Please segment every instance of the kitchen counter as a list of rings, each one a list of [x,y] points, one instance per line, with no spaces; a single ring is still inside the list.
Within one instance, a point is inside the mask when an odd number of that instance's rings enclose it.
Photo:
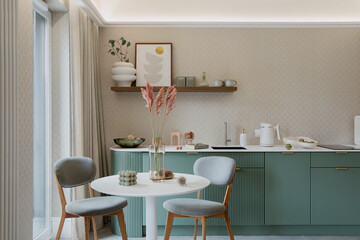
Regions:
[[[286,150],[285,145],[277,145],[273,147],[262,147],[258,145],[248,145],[246,149],[229,149],[215,150],[211,148],[194,150],[187,149],[182,145],[183,149],[179,150],[176,149],[177,146],[171,146],[165,145],[165,152],[180,152],[178,153],[185,152],[360,152],[360,148],[360,146],[348,145],[345,146],[358,147],[359,149],[355,150],[335,150],[318,147],[310,148],[294,148],[290,150]],[[115,151],[140,152],[148,152],[148,149],[146,145],[142,145],[137,148],[122,148],[118,146],[114,146],[109,149]],[[228,147],[234,146],[236,145],[228,145]]]

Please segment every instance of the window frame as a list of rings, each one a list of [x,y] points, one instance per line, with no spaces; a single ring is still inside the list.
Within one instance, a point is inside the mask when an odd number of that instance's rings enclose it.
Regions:
[[[45,153],[45,168],[47,172],[45,174],[45,190],[46,204],[45,208],[46,212],[46,225],[44,231],[33,237],[34,240],[43,240],[51,238],[51,209],[52,175],[51,167],[52,167],[51,134],[51,120],[52,122],[51,113],[51,49],[51,13],[44,2],[38,0],[34,0],[33,11],[33,18],[34,20],[37,13],[46,19],[45,42],[45,103],[45,136],[46,140]]]

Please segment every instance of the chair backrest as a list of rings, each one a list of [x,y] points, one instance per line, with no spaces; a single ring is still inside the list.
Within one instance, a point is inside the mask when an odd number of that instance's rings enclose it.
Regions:
[[[94,162],[91,158],[83,157],[70,157],[68,158],[64,158],[57,161],[54,166],[55,172],[58,182],[62,187],[67,188],[79,186],[83,185],[90,182],[95,178],[96,172],[96,166]]]
[[[211,184],[216,185],[226,185],[230,184],[233,178],[236,165],[234,160],[228,157],[214,156],[210,156],[208,157],[204,157],[197,159],[194,165],[193,169],[195,174],[209,179]]]

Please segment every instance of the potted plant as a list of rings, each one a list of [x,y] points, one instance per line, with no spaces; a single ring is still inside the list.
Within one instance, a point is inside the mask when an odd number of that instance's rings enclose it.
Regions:
[[[124,37],[119,38],[121,39],[115,40],[109,40],[107,45],[105,46],[109,47],[108,53],[109,53],[113,56],[115,56],[119,61],[114,63],[111,71],[112,73],[112,79],[117,82],[117,86],[126,87],[130,87],[132,82],[136,79],[136,69],[135,69],[133,64],[129,62],[128,55],[128,50],[131,45],[131,43],[124,39]]]

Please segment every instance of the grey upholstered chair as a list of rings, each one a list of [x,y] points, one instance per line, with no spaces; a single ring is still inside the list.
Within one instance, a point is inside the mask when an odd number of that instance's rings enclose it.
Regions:
[[[97,235],[95,217],[98,216],[106,216],[117,215],[123,240],[127,240],[127,236],[123,209],[127,204],[127,200],[123,198],[110,196],[106,197],[93,197],[93,191],[90,185],[91,181],[95,178],[96,172],[96,167],[94,162],[91,158],[81,157],[73,157],[69,158],[65,158],[58,160],[55,164],[55,174],[60,197],[62,208],[62,214],[61,219],[56,237],[56,240],[60,239],[61,234],[65,219],[66,218],[85,217],[85,226],[86,240],[89,240],[89,225],[90,219],[92,219],[94,231],[94,239],[97,240]],[[90,198],[73,201],[67,204],[64,194],[63,188],[70,188],[79,186],[89,184]]]
[[[235,161],[231,158],[225,157],[212,156],[210,157],[205,157],[197,159],[193,168],[195,176],[196,175],[202,176],[209,179],[211,184],[216,185],[227,185],[227,187],[223,203],[205,200],[200,199],[200,191],[198,192],[197,199],[190,198],[172,199],[168,200],[163,203],[163,207],[168,211],[164,240],[168,240],[170,236],[174,216],[175,217],[190,217],[195,218],[194,240],[196,240],[198,219],[202,221],[202,239],[206,240],[206,218],[224,218],[230,238],[232,240],[234,240],[234,238],[228,214],[228,207],[236,165]]]

